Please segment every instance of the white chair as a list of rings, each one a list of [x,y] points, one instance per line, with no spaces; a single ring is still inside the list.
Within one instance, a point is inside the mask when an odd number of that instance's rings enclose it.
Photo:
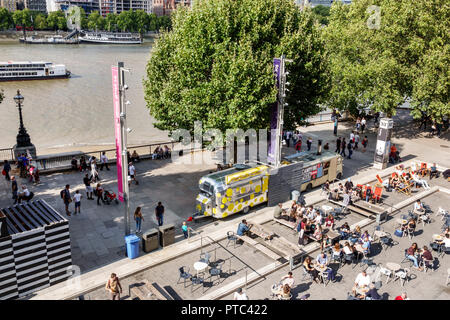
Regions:
[[[410,272],[411,271],[407,268],[405,268],[402,270],[397,271],[394,275],[395,276],[395,280],[397,279],[401,280],[400,281],[401,286],[405,286],[404,285],[409,279],[408,275]]]
[[[442,207],[439,207],[439,209],[436,213],[437,216],[442,215],[441,221],[442,219],[443,221],[446,215],[447,213],[448,215],[448,211],[443,209]]]
[[[426,222],[428,224],[431,223],[431,218],[426,214],[422,214],[424,215],[419,215],[418,218],[418,222],[422,222],[423,227],[424,227]]]
[[[433,271],[434,271],[434,264],[433,260],[429,260],[423,259],[421,263],[422,267],[423,265],[423,270],[425,274],[429,268],[430,269]]]
[[[429,190],[427,189],[431,189],[430,188],[426,180],[423,179],[419,179],[415,174],[411,174],[411,176],[413,180],[415,183],[420,185],[424,187],[424,189]]]
[[[380,273],[381,275],[385,275],[386,277],[386,283],[385,281],[386,285],[388,283],[390,278],[392,274],[392,271],[386,268],[384,268],[381,264],[380,267]]]

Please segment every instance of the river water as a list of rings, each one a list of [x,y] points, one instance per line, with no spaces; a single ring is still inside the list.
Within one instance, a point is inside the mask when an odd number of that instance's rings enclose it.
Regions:
[[[125,73],[125,81],[129,88],[126,94],[126,99],[133,103],[127,107],[127,127],[134,129],[128,135],[128,144],[144,144],[154,142],[168,141],[167,133],[153,127],[151,118],[145,104],[143,86],[142,82],[153,42],[149,39],[141,45],[95,45],[91,44],[67,45],[39,45],[21,44],[16,40],[0,41],[0,61],[42,61],[65,64],[67,69],[72,72],[72,77],[68,79],[0,82],[0,88],[5,92],[5,98],[0,105],[0,148],[12,147],[15,143],[19,124],[18,111],[13,99],[18,88],[24,97],[23,113],[24,123],[32,142],[36,146],[38,154],[90,149],[94,146],[112,146],[115,140],[114,136],[111,73],[111,66],[122,60],[126,67],[131,69],[131,74]]]

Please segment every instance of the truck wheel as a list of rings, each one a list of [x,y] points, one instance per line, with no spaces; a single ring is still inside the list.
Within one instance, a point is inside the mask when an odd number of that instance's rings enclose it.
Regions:
[[[342,176],[342,174],[343,173],[339,172],[336,177],[338,180],[341,180]]]
[[[245,214],[246,214],[250,211],[250,207],[246,206],[248,207],[244,207],[243,212]]]
[[[312,190],[312,184],[311,183],[307,185],[306,190],[307,192]]]

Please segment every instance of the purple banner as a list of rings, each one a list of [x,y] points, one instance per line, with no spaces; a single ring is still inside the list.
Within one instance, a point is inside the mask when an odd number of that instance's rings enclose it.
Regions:
[[[271,111],[270,134],[270,139],[268,149],[268,161],[274,164],[275,160],[275,152],[277,145],[276,141],[276,137],[278,118],[278,99],[272,106]],[[274,75],[277,89],[279,89],[280,77],[281,60],[278,58],[274,58],[273,62],[274,68]]]

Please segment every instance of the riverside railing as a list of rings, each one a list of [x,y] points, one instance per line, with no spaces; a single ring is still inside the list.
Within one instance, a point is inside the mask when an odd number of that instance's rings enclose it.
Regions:
[[[0,149],[0,163],[3,163],[5,159],[6,160],[10,161],[14,159],[14,157],[13,148],[6,148],[4,149]]]

